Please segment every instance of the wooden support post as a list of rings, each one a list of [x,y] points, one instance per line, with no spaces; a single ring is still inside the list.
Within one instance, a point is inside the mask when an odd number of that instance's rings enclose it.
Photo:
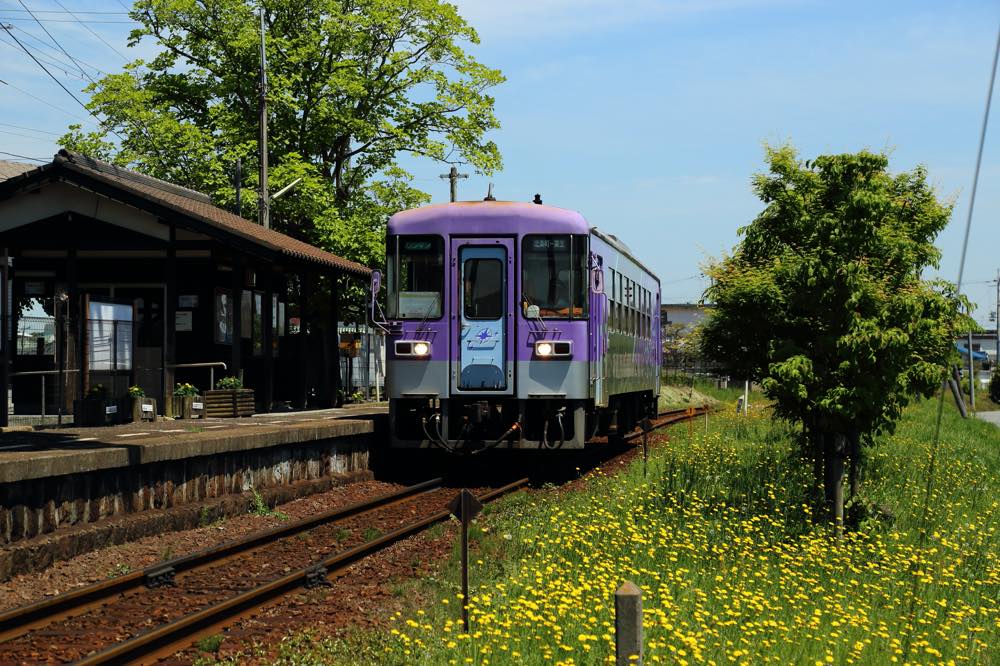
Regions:
[[[175,372],[172,366],[176,364],[176,314],[178,303],[178,296],[176,250],[176,227],[171,223],[169,231],[169,238],[165,263],[165,298],[166,302],[164,310],[166,325],[163,353],[163,360],[162,379],[163,387],[162,398],[164,415],[173,416],[172,400]]]
[[[11,317],[12,308],[9,302],[12,291],[10,287],[10,262],[8,248],[4,247],[3,252],[2,281],[2,294],[0,294],[0,327],[2,327],[2,348],[0,348],[0,402],[0,427],[5,427],[9,425],[10,390],[10,360],[13,355],[11,348],[17,335],[11,335],[12,322]]]
[[[632,581],[627,581],[615,592],[615,628],[616,662],[617,666],[641,665],[643,661],[642,595],[640,590]]]
[[[264,412],[270,412],[273,404],[274,388],[274,360],[273,309],[274,277],[269,267],[265,267],[260,274],[264,283],[264,288],[262,308],[263,367],[262,378],[262,392],[261,401],[263,405]]]
[[[330,275],[331,318],[332,334],[332,347],[331,352],[333,368],[332,377],[332,395],[333,405],[337,407],[343,406],[343,395],[341,389],[341,375],[339,345],[339,332],[338,327],[339,317],[340,275],[335,272]]]
[[[69,320],[65,330],[70,334],[66,346],[67,352],[73,354],[67,361],[67,369],[78,370],[75,374],[69,372],[66,382],[68,386],[71,380],[75,379],[76,386],[75,397],[71,390],[66,399],[67,407],[71,408],[73,399],[79,399],[83,397],[84,374],[82,370],[82,329],[81,301],[79,289],[79,268],[77,252],[75,248],[69,248],[67,255],[66,271],[67,285],[67,302],[64,311]]]
[[[232,317],[233,325],[231,359],[229,374],[236,377],[241,376],[242,366],[242,296],[243,292],[244,268],[243,263],[235,259],[232,266],[232,294],[233,302]],[[209,388],[214,389],[215,385]]]
[[[298,407],[305,410],[308,405],[310,383],[311,379],[308,338],[308,324],[310,320],[309,311],[309,295],[314,287],[313,277],[310,272],[305,271],[300,275],[299,292],[299,360],[298,385],[296,391]]]

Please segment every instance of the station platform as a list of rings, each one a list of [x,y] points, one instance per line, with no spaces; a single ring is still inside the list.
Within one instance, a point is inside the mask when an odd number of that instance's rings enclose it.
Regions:
[[[387,407],[378,405],[345,408],[262,414],[244,418],[212,418],[134,423],[100,428],[39,428],[16,426],[0,430],[0,484],[120,467],[307,442],[325,439],[373,433],[372,417],[388,413]]]
[[[196,525],[207,515],[219,516],[247,510],[244,494],[251,490],[278,502],[372,475],[369,465],[388,409],[385,405],[365,406],[347,408],[263,414],[245,418],[170,420],[97,428],[9,428],[0,433],[0,581],[19,571],[35,570],[49,562],[97,547],[123,542],[143,534]],[[140,522],[127,514],[143,514]]]

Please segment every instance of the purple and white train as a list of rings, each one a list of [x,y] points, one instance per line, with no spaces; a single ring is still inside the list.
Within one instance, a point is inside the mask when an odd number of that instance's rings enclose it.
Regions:
[[[659,280],[615,237],[590,226],[578,212],[535,203],[484,201],[434,205],[397,213],[388,222],[385,316],[375,317],[387,332],[386,388],[390,403],[391,446],[396,447],[438,447],[450,451],[476,451],[494,447],[526,449],[580,449],[595,436],[614,438],[634,429],[642,418],[656,416],[661,361]]]

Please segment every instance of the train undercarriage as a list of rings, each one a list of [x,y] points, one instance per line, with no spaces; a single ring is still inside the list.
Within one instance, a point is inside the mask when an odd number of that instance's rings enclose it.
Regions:
[[[446,399],[414,398],[392,400],[390,407],[392,446],[404,448],[437,448],[456,453],[469,453],[495,448],[541,450],[582,449],[595,438],[606,436],[610,442],[634,430],[644,418],[653,418],[656,414],[656,399],[651,391],[614,395],[606,408],[595,407],[592,401],[542,398],[522,399],[503,397],[466,397]]]

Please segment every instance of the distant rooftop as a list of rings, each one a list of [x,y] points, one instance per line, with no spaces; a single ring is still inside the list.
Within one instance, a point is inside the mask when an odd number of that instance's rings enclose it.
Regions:
[[[0,160],[0,182],[14,177],[31,170],[37,167],[37,165],[27,164],[24,163]]]

